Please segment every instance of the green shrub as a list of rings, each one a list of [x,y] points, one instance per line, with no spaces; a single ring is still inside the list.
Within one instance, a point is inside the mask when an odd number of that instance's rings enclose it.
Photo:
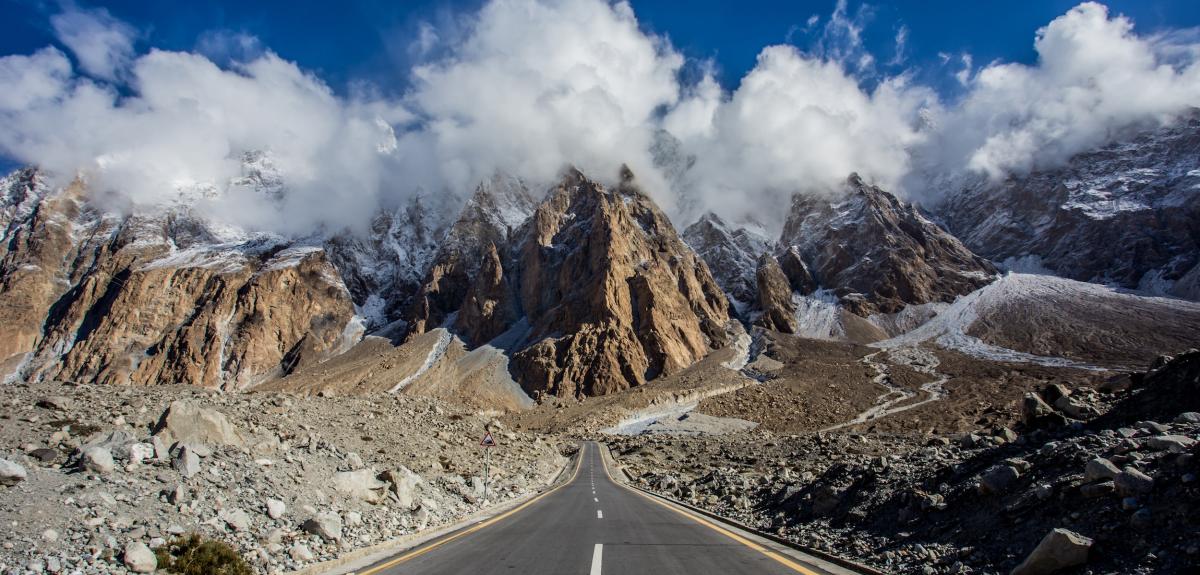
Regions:
[[[252,571],[235,549],[227,543],[217,540],[207,540],[196,534],[189,534],[160,547],[156,551],[159,569],[165,571],[182,575],[252,575]]]

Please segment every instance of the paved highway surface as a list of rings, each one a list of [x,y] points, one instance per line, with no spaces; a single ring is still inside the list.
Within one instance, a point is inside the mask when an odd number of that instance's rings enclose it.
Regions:
[[[517,574],[650,574],[657,575],[776,574],[841,575],[853,573],[711,520],[626,487],[612,480],[597,443],[583,444],[572,479],[517,508],[413,548],[360,571],[358,575],[444,574],[448,575]]]

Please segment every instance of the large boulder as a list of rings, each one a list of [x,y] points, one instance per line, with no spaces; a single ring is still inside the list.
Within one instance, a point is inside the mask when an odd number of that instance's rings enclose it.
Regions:
[[[1064,569],[1086,563],[1093,540],[1074,532],[1060,528],[1056,528],[1046,535],[1030,555],[1017,567],[1009,575],[1048,575]]]
[[[171,403],[161,417],[154,430],[155,435],[168,434],[169,438],[168,443],[175,442],[214,445],[243,446],[245,441],[237,428],[221,412],[203,408],[193,402],[185,400],[178,400]]]
[[[362,469],[354,471],[339,472],[334,475],[333,486],[336,491],[373,504],[381,502],[386,495],[388,484],[377,479],[375,470],[370,469]]]
[[[423,480],[420,476],[403,466],[400,466],[398,470],[384,472],[381,477],[390,484],[390,490],[395,495],[398,505],[402,508],[411,508],[414,503],[418,484]]]
[[[146,544],[139,542],[131,542],[125,546],[123,554],[123,561],[126,567],[133,573],[153,573],[157,568],[157,559],[153,551]]]
[[[328,542],[332,542],[340,540],[342,536],[343,523],[341,518],[337,513],[331,512],[325,512],[307,520],[302,524],[301,528],[304,532],[316,535]]]
[[[111,473],[115,468],[115,463],[111,452],[108,448],[101,446],[88,446],[81,451],[79,459],[79,466],[84,470],[96,473],[103,474]]]

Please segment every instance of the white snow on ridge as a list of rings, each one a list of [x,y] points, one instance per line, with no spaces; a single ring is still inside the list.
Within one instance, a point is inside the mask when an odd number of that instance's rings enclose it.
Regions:
[[[396,393],[429,370],[444,356],[449,345],[452,339],[450,332],[443,328],[437,328],[433,331],[440,331],[438,338],[434,345],[431,349],[424,362],[416,371],[403,379],[390,389],[388,393]]]

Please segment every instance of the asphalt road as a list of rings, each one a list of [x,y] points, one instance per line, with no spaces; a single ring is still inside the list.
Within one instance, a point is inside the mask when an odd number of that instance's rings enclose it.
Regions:
[[[584,444],[572,480],[511,511],[428,542],[356,572],[360,575],[561,574],[651,574],[655,575],[740,574],[778,574],[837,575],[853,573],[740,531],[733,529],[613,482],[596,443]]]

